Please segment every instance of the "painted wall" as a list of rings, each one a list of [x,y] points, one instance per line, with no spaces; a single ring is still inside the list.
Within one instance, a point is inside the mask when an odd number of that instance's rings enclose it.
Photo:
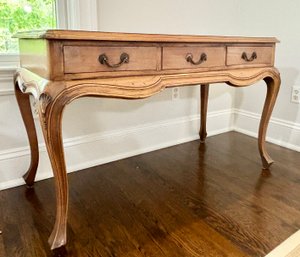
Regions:
[[[299,48],[300,38],[300,17],[298,13],[300,9],[300,1],[292,0],[287,4],[281,1],[258,1],[238,1],[234,0],[228,1],[161,1],[157,0],[149,1],[134,0],[130,1],[114,0],[100,0],[98,7],[98,28],[107,31],[118,31],[160,33],[197,34],[233,35],[256,36],[275,36],[282,41],[277,47],[276,56],[276,65],[282,74],[282,85],[268,131],[268,141],[300,151],[300,119],[299,104],[291,103],[291,89],[293,85],[300,85],[299,67],[300,52]],[[209,110],[219,110],[230,107],[230,103],[234,103],[232,113],[234,121],[233,129],[252,136],[256,136],[266,91],[265,82],[260,82],[254,86],[242,89],[230,89],[225,86],[211,87]],[[230,97],[225,98],[228,93]]]
[[[296,0],[292,0],[285,4],[281,1],[264,1],[255,0],[243,5],[243,0],[239,4],[239,29],[244,35],[271,36],[276,36],[281,42],[277,45],[276,60],[276,65],[281,72],[282,80],[282,86],[274,112],[274,117],[280,118],[299,123],[300,121],[299,105],[290,102],[291,96],[291,87],[294,85],[300,85],[300,66],[299,62],[300,58],[300,52],[299,48],[300,42],[300,18],[299,14],[300,6],[300,2]],[[244,97],[249,92],[254,95],[259,95],[259,86],[252,88],[247,88],[247,90],[242,90],[237,97],[238,102],[236,107],[246,109],[255,112],[259,112],[261,106],[254,104],[252,99]],[[259,97],[260,103],[263,99],[262,96]]]
[[[137,33],[154,33],[177,34],[207,34],[216,35],[220,34],[231,35],[238,34],[234,26],[235,22],[234,16],[226,14],[232,12],[236,5],[237,0],[230,0],[225,2],[219,1],[192,0],[188,1],[177,0],[167,1],[154,0],[150,1],[130,0],[132,1],[112,0],[98,0],[98,29],[102,31],[128,32]],[[195,101],[199,107],[199,87],[192,87],[190,88],[180,88],[180,95],[189,97],[183,97],[175,103],[170,99],[171,93],[171,89],[167,89],[162,97],[162,103],[156,103],[149,99],[150,110],[157,110],[162,109],[161,104],[164,103],[166,112],[159,117],[161,120],[166,119],[170,116],[175,117],[194,115],[199,114],[199,108],[189,107]],[[224,110],[229,110],[234,107],[235,89],[231,88],[226,85],[211,85],[208,112],[218,112]],[[143,112],[140,116],[136,116],[139,122],[144,118],[152,120],[151,113]],[[221,125],[212,125],[213,130],[218,127]],[[230,119],[225,123],[231,127]],[[177,112],[171,111],[176,106]]]
[[[300,104],[291,103],[291,94],[292,86],[296,85],[300,85],[300,66],[299,62],[300,58],[300,52],[299,48],[300,42],[300,17],[299,13],[300,7],[300,2],[296,0],[291,0],[288,2],[267,0],[263,1],[256,0],[248,1],[243,0],[238,2],[237,8],[238,28],[239,33],[248,36],[276,36],[281,42],[277,47],[275,64],[281,72],[282,84],[276,105],[273,114],[273,122],[270,127],[268,134],[272,141],[278,144],[290,147],[299,151],[300,149]],[[246,131],[251,132],[247,134],[254,135],[257,124],[257,118],[261,111],[265,94],[265,89],[262,93],[262,87],[265,88],[265,83],[258,83],[256,86],[243,89],[238,91],[235,97],[235,108],[239,110],[240,115],[236,117],[236,125],[242,132]]]

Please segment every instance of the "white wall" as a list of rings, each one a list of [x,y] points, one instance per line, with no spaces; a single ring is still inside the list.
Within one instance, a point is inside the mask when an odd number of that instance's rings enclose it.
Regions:
[[[257,0],[249,1],[243,0],[238,2],[236,16],[238,20],[237,24],[239,33],[248,36],[276,36],[281,42],[277,47],[275,64],[281,73],[282,82],[280,91],[273,114],[273,121],[270,126],[269,133],[268,133],[270,141],[293,149],[300,150],[300,119],[299,104],[291,103],[291,89],[293,85],[300,85],[300,52],[299,48],[300,42],[300,17],[299,13],[300,7],[300,1],[296,0],[291,0],[287,2],[270,0],[262,1]],[[261,112],[265,94],[265,87],[264,83],[258,83],[256,86],[238,90],[235,99],[235,108],[239,110],[236,119],[236,127],[241,131],[253,135],[255,134],[259,116]]]
[[[235,23],[234,16],[226,14],[231,12],[239,0],[230,0],[225,2],[219,1],[192,0],[188,1],[176,0],[163,1],[159,0],[146,1],[134,0],[129,1],[115,0],[98,0],[98,30],[104,31],[147,33],[186,34],[223,34],[232,35],[236,33],[235,29],[233,25]],[[163,114],[159,114],[156,118],[163,120],[171,116],[176,117],[195,115],[199,113],[199,108],[191,107],[191,103],[196,102],[195,106],[199,106],[199,87],[193,87],[189,88],[180,88],[180,94],[189,97],[181,97],[180,101],[173,103],[170,98],[172,92],[168,88],[161,98],[163,102],[156,102],[151,99],[148,102],[150,110],[158,110],[163,109],[167,111]],[[211,86],[210,95],[209,112],[215,112],[232,109],[234,102],[234,98],[235,90],[225,85],[213,86]],[[139,122],[143,122],[143,118],[150,121],[153,117],[151,113],[141,112],[140,116],[136,116]],[[210,129],[220,128],[215,125]],[[172,111],[175,106],[177,108],[176,112]],[[230,121],[225,124],[231,126]]]
[[[160,33],[197,34],[233,35],[256,36],[275,36],[282,41],[277,47],[276,56],[276,64],[282,75],[282,85],[274,111],[268,133],[268,140],[275,143],[300,151],[300,118],[299,105],[290,102],[291,96],[291,86],[300,85],[299,66],[300,52],[299,48],[300,38],[300,18],[299,14],[300,4],[299,0],[291,0],[288,4],[282,1],[261,1],[257,0],[251,1],[242,0],[218,1],[162,1],[158,0],[148,1],[134,0],[130,1],[114,0],[100,0],[98,7],[98,28],[107,31],[118,31]],[[230,108],[230,104],[234,103],[233,107],[234,129],[252,136],[256,136],[263,104],[265,99],[266,87],[263,81],[253,86],[242,89],[232,89],[225,86],[220,86],[211,88],[209,111]],[[228,93],[230,97],[225,98]]]
[[[89,0],[89,5],[83,0],[76,0],[79,6],[76,10],[78,19],[68,20],[73,28],[98,29],[104,31],[114,31],[156,33],[236,35],[264,35],[277,36],[282,42],[278,48],[276,63],[282,72],[283,84],[274,113],[275,120],[271,123],[269,133],[271,141],[282,144],[285,139],[294,150],[299,144],[298,127],[293,122],[299,123],[298,105],[290,104],[290,88],[292,84],[299,83],[298,73],[299,69],[296,62],[299,53],[296,49],[300,39],[296,24],[300,24],[296,11],[300,9],[300,2],[290,0],[289,5],[284,5],[282,1],[245,1],[231,0],[227,1],[181,0],[154,0],[150,1],[134,0],[129,1],[115,0]],[[198,138],[199,125],[199,87],[180,88],[180,99],[172,101],[171,88],[148,99],[129,101],[124,100],[91,98],[79,99],[67,107],[63,121],[63,132],[65,140],[68,170],[72,171],[179,143]],[[21,178],[29,163],[29,155],[27,139],[12,91],[11,74],[2,75],[0,69],[0,189],[24,183]],[[257,86],[239,90],[223,85],[212,85],[210,93],[208,127],[210,135],[234,129],[255,136],[265,92],[265,85],[258,82]],[[41,164],[38,171],[38,179],[52,176],[51,170],[43,144],[41,144]],[[95,16],[99,24],[94,24]],[[99,7],[95,13],[95,5]],[[87,16],[90,11],[91,16]]]

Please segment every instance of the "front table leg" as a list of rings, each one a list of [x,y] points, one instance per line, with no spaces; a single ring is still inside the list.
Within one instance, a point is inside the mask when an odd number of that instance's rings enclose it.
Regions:
[[[54,175],[56,191],[56,218],[54,228],[49,238],[49,242],[51,249],[58,248],[66,244],[67,234],[67,223],[68,201],[68,185],[62,137],[62,115],[65,104],[65,102],[55,101],[50,104],[48,103],[51,102],[51,97],[43,93],[40,98],[41,111],[41,123],[47,149],[51,163]]]
[[[280,86],[280,78],[279,76],[277,77],[273,77],[275,78],[268,77],[264,79],[267,85],[267,93],[265,102],[261,119],[259,128],[258,143],[259,150],[261,157],[264,169],[268,169],[271,165],[273,161],[267,152],[265,146],[265,141],[267,128],[271,115],[274,106],[276,101]]]
[[[201,84],[200,88],[201,92],[201,122],[199,136],[200,134],[200,142],[203,143],[204,143],[207,136],[206,126],[207,116],[208,97],[209,91],[209,84]]]

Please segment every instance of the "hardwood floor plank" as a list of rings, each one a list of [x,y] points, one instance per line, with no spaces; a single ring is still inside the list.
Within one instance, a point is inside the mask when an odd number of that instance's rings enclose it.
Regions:
[[[168,179],[163,181],[163,182],[155,188],[158,190],[169,184],[170,188],[174,195],[176,192],[177,196],[172,198],[177,200],[169,204],[177,210],[181,210],[177,215],[177,216],[185,212],[184,211],[192,208],[192,212],[194,216],[199,216],[199,218],[203,218],[208,224],[226,236],[230,233],[230,238],[235,241],[248,252],[253,255],[257,253],[256,245],[260,245],[259,249],[264,248],[263,240],[262,242],[256,235],[256,234],[245,231],[232,219],[227,216],[226,217],[224,212],[216,211],[215,207],[211,206],[201,199],[197,199],[198,195],[189,190],[189,186],[187,188],[183,188],[177,192],[175,188],[180,187],[177,185],[169,182],[173,180],[169,176]],[[160,166],[160,170],[166,171],[167,167],[165,167],[163,163],[159,162],[159,156],[156,156],[156,162],[147,160],[148,165],[147,169],[144,173],[144,178],[148,174],[147,179],[149,179],[149,174],[152,174],[149,165]],[[183,200],[183,205],[187,205],[182,209],[175,204]],[[168,192],[166,190],[159,195],[166,196]],[[181,170],[180,163],[177,163],[178,170]],[[174,168],[173,171],[172,178],[176,177]],[[134,174],[133,179],[139,178],[137,174]],[[140,166],[144,167],[147,165],[143,162]],[[156,182],[150,181],[153,186]],[[182,185],[189,185],[188,183],[182,183]],[[177,165],[174,164],[170,167],[174,167]],[[222,224],[221,229],[219,229],[220,224]],[[237,228],[239,229],[232,230],[232,228]],[[215,252],[213,256],[217,256]],[[165,198],[164,201],[168,202]],[[253,244],[249,244],[250,241]],[[137,194],[140,195],[140,192]],[[126,165],[127,167],[130,165]],[[228,256],[232,256],[232,254]]]
[[[160,214],[161,225],[169,235],[176,235],[177,229],[174,233],[172,228],[188,228],[190,233],[194,238],[188,242],[190,243],[197,239],[197,246],[194,250],[194,253],[203,251],[203,249],[208,250],[207,252],[203,253],[203,256],[224,256],[224,250],[222,250],[222,254],[216,251],[216,245],[222,241],[221,245],[226,244],[226,240],[216,233],[212,233],[207,225],[201,221],[207,212],[204,206],[194,197],[189,195],[185,195],[181,192],[176,192],[175,187],[168,185],[168,181],[164,180],[156,174],[144,163],[141,167],[137,165],[136,172],[127,168],[133,165],[126,163],[122,167],[122,172],[132,177],[131,180],[124,180],[129,183],[122,186],[127,189],[125,193],[130,194],[128,190],[131,185],[135,184],[133,191],[129,197],[133,199],[132,202],[142,202],[138,209],[142,209],[148,212],[145,216],[155,215],[157,212],[157,217],[161,211],[168,214],[168,219],[162,219],[165,217]],[[113,184],[116,179],[113,170],[106,176]],[[234,251],[232,248],[227,256],[236,256]],[[145,193],[146,184],[151,184],[150,190]],[[178,243],[176,236],[174,240]],[[189,226],[191,222],[194,226]],[[118,185],[120,186],[120,181],[118,181]],[[194,227],[198,227],[198,229],[193,229]],[[196,214],[194,210],[198,210]],[[204,240],[199,240],[204,237]]]
[[[123,254],[124,257],[127,252],[131,252],[129,256],[141,256],[140,253],[146,251],[143,247],[144,243],[150,240],[149,235],[145,234],[142,227],[136,221],[134,215],[131,215],[130,211],[131,207],[126,199],[122,196],[122,192],[117,192],[115,188],[111,186],[107,187],[108,183],[102,176],[98,178],[95,177],[91,180],[82,180],[79,182],[84,184],[83,189],[79,184],[75,185],[80,193],[80,197],[89,198],[89,202],[83,201],[80,203],[76,203],[75,205],[81,204],[80,210],[85,209],[90,212],[89,215],[90,218],[88,226],[95,230],[95,223],[97,227],[97,231],[101,231],[101,233],[96,235],[100,242],[104,244],[103,249],[106,249],[108,256],[117,256]],[[154,245],[147,249],[147,256],[155,256],[159,252],[160,256],[164,256],[159,248]],[[94,194],[94,187],[101,187],[97,194]],[[138,240],[131,236],[133,235],[139,235]],[[106,206],[102,209],[99,209],[99,206]],[[80,213],[76,218],[76,219],[80,218]],[[93,204],[93,208],[91,208],[91,201]],[[117,249],[122,246],[124,248]],[[139,255],[136,255],[136,251]]]

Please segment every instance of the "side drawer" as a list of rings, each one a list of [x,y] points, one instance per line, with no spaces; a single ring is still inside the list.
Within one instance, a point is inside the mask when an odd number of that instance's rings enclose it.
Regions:
[[[183,46],[181,47],[163,47],[163,58],[162,69],[166,70],[175,69],[194,69],[216,67],[220,67],[225,66],[225,59],[226,51],[225,47],[217,47],[187,46]]]
[[[64,46],[64,73],[77,73],[119,71],[127,71],[150,70],[156,70],[160,68],[160,48],[156,47],[120,47],[84,46]],[[102,64],[99,59],[101,55],[106,57],[106,61]],[[124,55],[121,54],[127,54],[128,60],[122,62]],[[109,68],[109,65],[114,66]],[[119,66],[116,64],[120,64]]]
[[[226,64],[229,66],[239,65],[244,66],[244,65],[261,66],[273,66],[274,60],[274,49],[272,46],[262,47],[264,46],[244,47],[233,46],[227,48],[227,59]]]

